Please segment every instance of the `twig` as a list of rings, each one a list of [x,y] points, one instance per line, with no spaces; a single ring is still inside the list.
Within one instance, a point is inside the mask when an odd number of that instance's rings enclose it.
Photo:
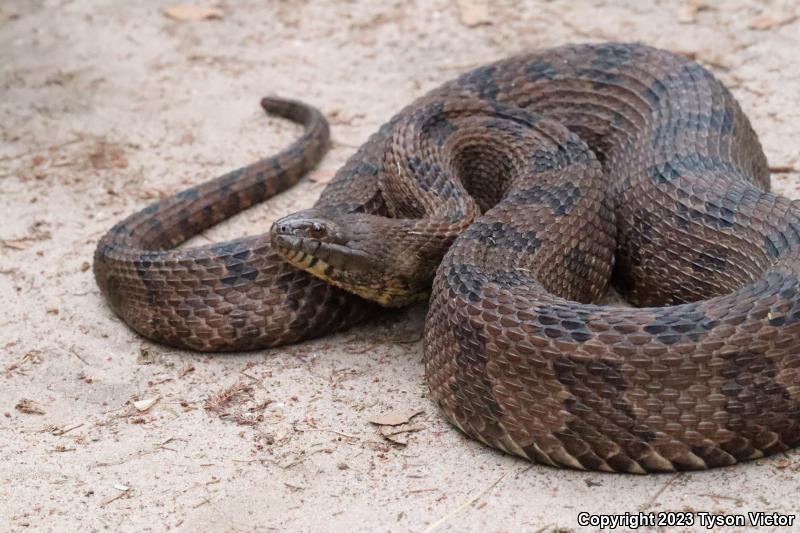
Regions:
[[[326,432],[336,434],[346,438],[355,439],[357,440],[361,438],[355,435],[348,434],[334,430],[325,428],[300,428],[295,426],[294,429],[301,432]]]
[[[210,503],[210,500],[206,498],[197,504],[193,506],[193,509],[196,509],[202,506],[203,505]]]
[[[794,173],[800,171],[795,166],[791,165],[780,165],[778,166],[773,166],[769,167],[769,171],[776,173]]]
[[[668,487],[683,475],[679,472],[672,476],[646,503],[639,507],[642,512],[650,507]]]
[[[248,374],[243,370],[242,370],[238,372],[247,378],[252,382],[250,383],[257,383],[261,381],[257,378]]]
[[[76,356],[80,361],[89,366],[91,366],[90,363],[79,354],[74,346],[70,347],[69,352]]]
[[[82,422],[80,423],[79,423],[69,427],[59,428],[54,429],[51,433],[56,436],[60,436],[65,434],[75,429],[82,427],[85,424]]]
[[[431,533],[446,522],[451,518],[476,502],[495,487],[501,481],[507,476],[508,472],[506,472],[499,477],[492,483],[480,492],[452,511],[435,522],[424,530],[424,533]]]
[[[124,490],[126,491],[122,491],[118,494],[102,502],[100,506],[104,507],[109,504],[116,500],[117,500],[129,494],[129,490]]]

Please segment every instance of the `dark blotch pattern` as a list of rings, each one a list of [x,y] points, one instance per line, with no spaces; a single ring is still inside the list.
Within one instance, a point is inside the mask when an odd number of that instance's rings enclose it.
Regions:
[[[525,70],[527,82],[536,82],[542,80],[552,80],[557,78],[558,74],[558,70],[549,62],[542,60],[536,60],[526,65]]]
[[[625,395],[628,385],[619,364],[611,361],[597,360],[587,361],[562,355],[553,361],[554,376],[570,395],[563,403],[564,410],[570,414],[564,427],[553,433],[567,452],[585,468],[592,469],[610,468],[620,471],[631,471],[638,465],[625,453],[615,453],[614,440],[642,441],[641,449],[656,438],[656,434],[639,420]],[[603,454],[597,454],[602,450],[608,450]],[[586,443],[595,443],[591,447]]]
[[[580,188],[571,182],[568,181],[556,186],[550,187],[535,186],[515,191],[508,195],[506,201],[510,204],[516,204],[533,205],[540,204],[547,205],[552,211],[554,215],[558,216],[569,214],[576,203],[582,196]]]
[[[724,174],[734,178],[742,173],[733,163],[699,153],[682,153],[673,155],[667,162],[654,165],[649,168],[648,173],[653,181],[657,184],[663,184],[682,177],[690,178],[700,175],[708,175],[713,173]]]
[[[800,222],[789,222],[783,231],[768,234],[764,236],[764,249],[769,256],[775,259],[779,258],[787,251],[800,245]]]
[[[507,248],[519,252],[534,253],[541,244],[541,240],[538,239],[535,231],[518,231],[508,224],[499,222],[492,223],[476,222],[467,229],[463,235],[463,239],[470,239],[475,240],[490,248]]]
[[[480,67],[460,77],[459,82],[462,88],[474,91],[482,99],[492,101],[496,100],[500,89],[494,77],[497,69],[496,65],[487,65],[489,66]]]
[[[696,469],[727,465],[783,450],[799,442],[800,339],[800,210],[796,204],[768,192],[767,160],[748,121],[729,92],[704,68],[676,55],[638,44],[569,45],[518,56],[472,70],[411,104],[383,126],[350,158],[322,193],[314,212],[343,222],[343,235],[355,226],[363,243],[379,249],[373,279],[395,288],[398,280],[379,278],[392,265],[409,263],[408,242],[422,243],[424,248],[455,241],[439,266],[433,285],[424,341],[426,377],[446,416],[472,437],[536,461],[579,468],[633,472]],[[374,311],[373,305],[289,265],[319,265],[320,257],[273,248],[268,233],[198,248],[171,249],[182,241],[296,183],[322,156],[328,144],[328,126],[317,110],[296,102],[265,98],[264,109],[305,125],[301,138],[279,154],[154,203],[120,222],[97,244],[94,269],[98,285],[114,311],[137,332],[160,342],[200,351],[248,350],[296,342],[351,325]],[[605,289],[611,268],[637,308],[600,307],[593,303]],[[410,148],[411,137],[394,136],[410,121],[426,128],[421,151]],[[410,166],[419,183],[401,182],[395,170]],[[435,264],[423,273],[411,272],[400,281],[417,278],[424,289]],[[376,231],[372,225],[380,217],[380,228],[424,227],[427,231]],[[407,198],[392,198],[392,184],[409,190]],[[469,145],[459,157],[454,147],[466,138]],[[402,221],[384,219],[399,212]],[[469,135],[457,136],[466,123]]]

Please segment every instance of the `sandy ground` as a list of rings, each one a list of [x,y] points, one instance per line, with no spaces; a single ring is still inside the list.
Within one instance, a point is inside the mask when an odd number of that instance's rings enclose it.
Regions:
[[[800,454],[794,452],[732,468],[702,473],[637,477],[574,472],[531,465],[470,441],[449,426],[426,395],[419,339],[425,308],[421,305],[330,337],[285,348],[246,354],[207,356],[165,348],[138,337],[110,313],[97,291],[89,266],[96,241],[115,221],[157,198],[274,152],[298,134],[296,126],[262,116],[257,100],[267,93],[294,96],[318,105],[331,119],[335,146],[312,177],[274,201],[245,213],[200,239],[221,239],[266,230],[275,217],[311,205],[332,173],[378,125],[415,96],[466,69],[522,50],[580,41],[637,40],[694,55],[732,87],[760,135],[775,172],[774,188],[800,199],[797,149],[800,144],[800,25],[793,3],[559,0],[547,2],[491,3],[486,24],[469,27],[463,20],[481,16],[454,2],[229,1],[218,4],[222,19],[182,22],[164,16],[167,2],[5,1],[0,4],[0,298],[4,304],[0,320],[0,530],[367,531],[421,531],[433,526],[442,531],[578,530],[577,512],[611,513],[690,510],[707,512],[798,511]],[[391,443],[369,420],[379,415],[420,411]]]

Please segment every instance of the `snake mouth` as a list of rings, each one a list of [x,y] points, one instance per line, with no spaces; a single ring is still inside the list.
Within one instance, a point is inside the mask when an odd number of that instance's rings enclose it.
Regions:
[[[343,223],[315,209],[309,209],[282,218],[273,224],[270,231],[272,245],[280,255],[297,267],[306,270],[328,281],[332,278],[342,278],[349,274],[374,272],[375,267],[374,260],[367,252],[355,247]]]
[[[409,293],[408,288],[381,274],[383,270],[379,264],[377,259],[366,251],[350,246],[350,241],[342,237],[335,224],[296,218],[292,220],[281,219],[273,225],[270,232],[272,247],[281,257],[293,266],[306,272],[324,281],[368,300],[374,301],[382,305],[393,307],[404,305],[419,298],[413,294]]]
[[[295,266],[319,276],[328,281],[338,272],[368,272],[375,266],[366,254],[342,244],[324,241],[316,238],[281,233],[273,229],[271,236],[272,245],[280,255]]]
[[[369,274],[375,271],[368,257],[342,245],[322,242],[316,239],[280,234],[272,234],[272,245],[281,257],[293,266],[302,270],[326,282],[366,299],[378,302],[383,305],[390,305],[395,298],[391,292],[387,292],[383,283],[369,283]]]

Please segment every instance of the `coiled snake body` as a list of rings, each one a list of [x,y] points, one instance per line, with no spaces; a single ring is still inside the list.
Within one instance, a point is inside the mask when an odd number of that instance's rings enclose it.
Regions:
[[[207,227],[295,183],[324,153],[328,127],[317,111],[298,103],[265,98],[264,108],[306,124],[305,136],[281,154],[158,202],[115,226],[99,243],[93,265],[98,283],[115,312],[143,336],[179,347],[207,351],[256,349],[320,335],[360,320],[373,305],[353,294],[393,306],[431,294],[424,335],[425,373],[433,395],[453,425],[490,445],[544,464],[596,470],[638,473],[724,466],[784,450],[800,440],[800,205],[770,193],[766,160],[750,124],[727,89],[702,67],[665,51],[634,44],[571,45],[518,56],[470,71],[409,105],[367,141],[326,188],[314,208],[277,221],[269,234],[185,250],[171,248]],[[637,308],[595,305],[611,281]]]

